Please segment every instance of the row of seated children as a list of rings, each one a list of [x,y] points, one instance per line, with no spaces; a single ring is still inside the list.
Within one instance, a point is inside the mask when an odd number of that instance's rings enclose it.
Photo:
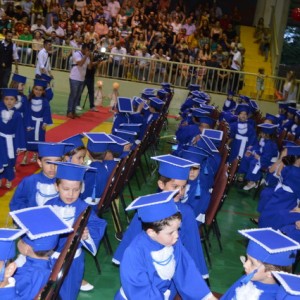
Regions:
[[[22,224],[20,214],[24,214],[23,227],[28,229],[27,222],[31,222],[32,216],[26,212],[35,211],[38,216],[38,220],[35,226],[35,233],[48,225],[51,220],[48,208],[53,211],[62,219],[64,224],[71,228],[73,224],[81,213],[89,206],[79,198],[84,176],[87,171],[94,171],[94,169],[88,167],[66,162],[59,162],[55,161],[49,163],[57,167],[55,187],[58,193],[57,197],[53,198],[48,201],[46,206],[35,207],[12,211],[11,214],[16,224],[22,228]],[[68,235],[66,230],[64,231],[57,231],[58,234],[56,242],[51,244],[51,248],[35,248],[33,244],[26,240],[26,245],[20,241],[19,250],[21,254],[16,262],[20,269],[16,274],[16,288],[19,280],[21,287],[16,289],[17,294],[23,295],[20,299],[32,299],[47,281],[48,277],[39,276],[38,271],[42,272],[47,267],[47,274],[49,275],[51,271],[51,265],[59,256],[66,242]],[[84,230],[82,238],[69,271],[60,290],[60,295],[61,299],[77,299],[83,276],[84,268],[84,253],[81,248],[83,246],[94,255],[96,255],[99,244],[104,234],[106,226],[106,222],[98,218],[93,210],[88,222],[87,226]],[[31,257],[35,258],[36,251],[44,251],[52,260],[36,266]],[[22,266],[26,266],[31,273],[24,275],[22,272]],[[49,254],[48,250],[55,250]],[[47,219],[46,223],[41,220]]]
[[[34,80],[34,84],[31,92],[28,98],[24,95],[24,86],[26,82],[26,77],[14,73],[11,84],[12,88],[2,90],[3,99],[0,103],[1,118],[0,123],[1,154],[2,154],[0,173],[1,184],[2,186],[2,179],[6,179],[6,187],[11,188],[13,179],[15,178],[15,167],[17,154],[25,150],[36,151],[36,146],[30,143],[32,141],[45,141],[45,137],[46,127],[52,124],[51,112],[49,102],[53,97],[53,93],[49,83],[51,79],[47,78]],[[27,164],[27,152],[25,152],[22,164]]]

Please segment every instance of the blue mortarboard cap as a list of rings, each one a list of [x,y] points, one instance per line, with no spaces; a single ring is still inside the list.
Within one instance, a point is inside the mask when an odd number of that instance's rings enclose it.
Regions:
[[[257,102],[255,100],[251,99],[250,98],[249,104],[252,111],[256,111],[259,110],[259,106]]]
[[[10,212],[10,214],[13,219],[20,228],[24,230],[27,230],[26,235],[23,240],[32,247],[34,251],[45,251],[49,250],[54,249],[57,244],[58,240],[59,234],[66,234],[74,230],[58,215],[53,207],[48,205],[44,206],[32,207],[18,210]]]
[[[202,95],[200,91],[198,90],[193,90],[192,92],[191,90],[191,95],[194,97],[202,99]]]
[[[163,89],[159,89],[158,91],[157,89],[157,96],[163,99],[168,95],[168,92],[167,91]]]
[[[287,110],[288,109],[289,105],[285,103],[279,103],[279,108]]]
[[[34,86],[40,86],[46,88],[47,86],[47,81],[40,79],[34,79]]]
[[[12,81],[15,81],[16,82],[25,84],[27,79],[28,78],[19,74],[14,73],[12,77]]]
[[[168,92],[171,92],[171,84],[167,82],[162,82],[161,85],[162,88]]]
[[[200,89],[200,85],[196,84],[190,84],[188,87],[189,90],[192,91],[199,91]]]
[[[287,155],[291,155],[300,156],[300,146],[286,146],[287,150]]]
[[[280,287],[278,291],[276,296],[276,300],[293,300],[300,299],[300,275],[299,275],[288,273],[281,271],[272,271],[272,275],[277,279],[280,284]]]
[[[249,104],[250,102],[250,98],[247,96],[243,95],[239,95],[239,98],[245,102],[245,103]]]
[[[266,113],[266,115],[265,119],[269,120],[274,124],[278,124],[279,122],[279,118],[276,116],[272,114]]]
[[[209,114],[209,112],[200,108],[192,108],[191,111],[192,111],[192,115],[196,117],[203,117],[208,114]]]
[[[124,130],[133,131],[138,133],[140,131],[142,124],[143,123],[121,123],[120,125],[120,129]]]
[[[108,148],[108,144],[110,143],[114,143],[113,139],[107,134],[105,133],[83,133],[88,139],[87,145],[87,149],[92,152],[105,152]]]
[[[187,159],[197,164],[198,164],[202,165],[200,164],[204,161],[203,160],[207,158],[207,155],[203,154],[203,152],[201,153],[200,151],[196,152],[187,150],[182,150],[180,153],[180,157],[186,159]],[[195,148],[197,147],[192,147]]]
[[[239,230],[240,235],[241,234],[250,240],[247,249],[247,254],[264,263],[280,266],[288,266],[293,264],[295,260],[296,256],[297,250],[300,249],[300,244],[278,231],[271,228],[261,228],[257,229]]]
[[[175,203],[173,197],[178,193],[177,189],[176,191],[164,191],[160,193],[152,194],[139,197],[131,203],[129,205],[125,210],[130,210],[137,209],[139,218],[145,223],[152,222],[156,222],[172,216],[179,211]]]
[[[289,106],[288,109],[288,113],[290,113],[294,115],[296,114],[297,110],[298,109],[291,106]]]
[[[129,144],[129,141],[123,139],[115,135],[111,134],[109,135],[114,141],[114,143],[109,143],[108,146],[108,150],[112,151],[114,153],[122,154],[124,147],[127,144]]]
[[[163,155],[152,157],[151,158],[155,160],[159,161],[159,171],[158,169],[159,174],[168,178],[182,180],[187,180],[189,176],[190,167],[199,165],[192,162],[192,161],[180,158],[173,155],[167,154],[168,155]]]
[[[154,96],[156,91],[156,89],[154,88],[147,88],[143,89],[142,93],[150,94]]]
[[[131,98],[122,97],[118,97],[117,100],[118,104],[118,108],[119,112],[129,112],[129,113],[133,112],[133,109],[132,102]]]
[[[159,110],[163,107],[164,103],[165,102],[160,99],[156,97],[151,97],[150,100],[149,106],[153,107]]]
[[[142,92],[141,95],[142,98],[148,100],[152,97],[156,96],[155,95],[154,93],[150,92]]]
[[[47,75],[47,74],[42,73],[41,76],[42,79],[46,81],[48,82],[46,83],[50,83],[52,79],[52,77]]]
[[[204,104],[200,104],[200,108],[201,108],[210,112],[212,112],[215,108],[215,107],[210,105]]]
[[[2,91],[2,97],[8,96],[17,97],[18,95],[18,90],[13,88],[3,88]]]
[[[60,143],[42,142],[29,142],[29,143],[38,145],[38,153],[39,157],[61,157],[64,155],[65,151],[66,144]]]
[[[234,92],[231,90],[229,90],[227,94],[229,95],[227,96],[234,96]]]
[[[211,129],[204,128],[202,132],[202,136],[206,136],[207,137],[217,146],[219,146],[223,138],[223,131],[219,130]]]
[[[206,100],[196,97],[193,97],[192,100],[198,104],[202,105],[200,104],[206,104]]]
[[[208,126],[212,127],[214,126],[216,121],[210,117],[208,116],[203,116],[201,117],[200,118],[200,123],[204,123],[210,125]]]
[[[142,103],[144,103],[143,109],[147,110],[149,107],[145,100],[144,100],[139,97],[135,97],[137,96],[133,97],[133,101],[132,102],[133,106],[137,106]]]
[[[250,108],[248,104],[238,104],[235,110],[235,114],[238,115],[242,112],[246,112],[248,115],[250,111]]]
[[[82,139],[85,136],[82,134],[77,134],[61,141],[63,143],[70,144],[65,146],[65,153],[67,153],[77,148],[84,146]]]
[[[82,181],[87,170],[94,170],[96,169],[85,165],[80,165],[69,162],[48,162],[48,163],[57,165],[57,167],[56,178],[60,179],[64,179],[72,181]]]
[[[289,140],[284,140],[282,141],[283,147],[290,147],[293,146],[291,147],[296,146],[298,145],[294,142]]]
[[[6,260],[13,259],[16,255],[16,251],[15,242],[21,235],[25,234],[26,230],[22,229],[21,229],[0,228],[0,261],[4,261]]]
[[[131,143],[133,143],[135,141],[137,134],[137,132],[127,130],[115,129],[115,135],[121,138],[130,142]]]
[[[263,123],[256,126],[260,127],[262,132],[268,134],[273,134],[276,130],[278,128],[278,124]]]
[[[201,135],[201,137],[197,142],[197,146],[202,149],[208,154],[218,153],[219,152],[215,145],[212,141],[211,139],[206,136]]]

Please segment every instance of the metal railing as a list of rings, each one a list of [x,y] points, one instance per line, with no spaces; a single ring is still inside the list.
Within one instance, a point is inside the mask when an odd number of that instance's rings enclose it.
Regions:
[[[115,78],[132,81],[143,82],[151,84],[159,84],[162,82],[169,82],[175,87],[180,88],[184,88],[192,83],[199,84],[203,90],[210,92],[224,94],[231,90],[238,94],[243,94],[255,99],[258,99],[256,88],[257,73],[239,72],[227,69],[214,68],[199,64],[180,63],[168,60],[166,57],[155,58],[138,56],[112,54],[107,52],[96,52],[99,62],[97,67],[96,76]],[[72,65],[72,51],[79,50],[74,48],[65,46],[53,45],[53,52],[51,56],[51,61],[52,69],[63,71],[69,71]],[[273,76],[266,76],[264,80],[264,92],[260,100],[274,100],[274,94],[275,90],[281,91],[285,81],[285,78]],[[37,51],[32,50],[30,43],[17,40],[18,46],[18,50],[20,63],[26,65],[35,65],[36,61]],[[298,91],[297,99],[299,100],[299,86],[300,80],[297,81]]]

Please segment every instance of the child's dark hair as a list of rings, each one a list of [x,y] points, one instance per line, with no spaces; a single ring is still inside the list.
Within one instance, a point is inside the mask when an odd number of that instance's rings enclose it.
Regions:
[[[169,217],[159,221],[155,222],[142,222],[142,227],[144,231],[149,230],[147,229],[152,229],[155,233],[159,233],[160,231],[164,229],[164,227],[170,225],[170,222],[174,220],[180,220],[181,222],[182,217],[180,212],[178,212],[173,215]]]
[[[67,156],[71,157],[72,156],[76,154],[80,151],[82,150],[86,150],[86,147],[84,146],[80,146],[78,147],[74,149],[73,149],[65,154],[64,153],[64,157]]]
[[[55,182],[57,186],[60,185],[60,184],[62,180],[63,179],[57,178],[56,178]],[[81,183],[82,185],[82,182]]]
[[[42,258],[46,257],[50,257],[53,253],[53,250],[45,250],[43,251],[34,251],[34,252],[38,257]]]
[[[28,97],[29,102],[34,96],[35,98],[35,96],[33,92],[33,87],[32,89],[29,96]],[[43,94],[40,96],[43,97],[45,96],[45,89],[43,86]]]
[[[106,156],[107,152],[112,152],[108,150],[107,151],[101,152],[95,152],[89,151],[89,153],[93,160],[100,160],[100,161],[104,160],[105,156]]]
[[[158,180],[161,181],[165,184],[171,181],[173,179],[163,176],[164,175],[159,175]]]
[[[285,272],[292,273],[292,266],[282,266],[274,265],[266,263],[263,263],[263,264],[265,267],[265,271],[281,271]]]
[[[286,155],[288,156],[284,156],[282,159],[282,161],[285,166],[289,166],[293,165],[296,161],[296,160],[300,158],[300,156],[290,155]]]

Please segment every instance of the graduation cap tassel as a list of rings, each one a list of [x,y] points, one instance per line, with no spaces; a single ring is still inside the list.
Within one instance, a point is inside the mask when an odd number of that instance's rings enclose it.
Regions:
[[[96,195],[96,182],[93,187],[92,196],[92,202],[95,203]]]
[[[197,183],[197,185],[195,195],[196,196],[198,197],[201,196],[201,192],[200,181],[198,178]]]

